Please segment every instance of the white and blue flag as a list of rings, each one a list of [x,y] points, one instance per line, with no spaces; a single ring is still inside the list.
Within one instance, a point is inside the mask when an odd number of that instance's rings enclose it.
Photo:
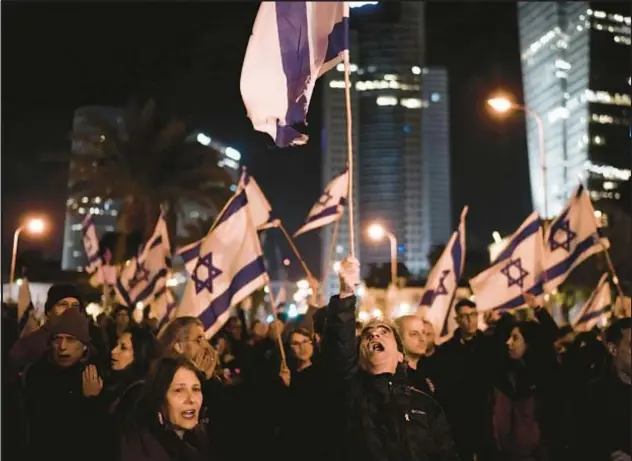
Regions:
[[[604,325],[611,314],[612,297],[610,284],[608,281],[608,274],[603,274],[597,286],[590,296],[582,306],[572,322],[573,330],[580,332],[586,332],[592,330],[595,326]]]
[[[19,286],[17,308],[18,332],[21,334],[24,330],[34,309],[31,296],[29,283],[27,279],[23,278]]]
[[[269,134],[279,147],[306,144],[308,137],[294,129],[295,125],[304,123],[316,81],[319,77],[342,61],[344,51],[348,49],[349,9],[348,2],[314,2],[302,1],[276,2],[261,2],[245,55],[240,82],[242,98],[249,117],[255,130]]]
[[[294,237],[306,232],[329,224],[336,221],[342,216],[347,199],[349,184],[349,173],[348,168],[330,182],[317,202],[312,208],[309,213],[306,222],[294,235]]]
[[[88,259],[88,264],[85,269],[89,274],[93,274],[103,263],[102,259],[100,256],[99,241],[97,236],[95,224],[94,223],[92,214],[88,214],[82,222],[83,245]]]
[[[542,228],[539,216],[535,211],[525,220],[519,228],[509,239],[505,248],[492,263],[491,267],[471,279],[470,283],[478,308],[483,311],[518,308],[525,304],[524,293],[527,292],[535,296],[543,294],[543,266],[544,248]]]
[[[241,176],[238,186],[238,190],[245,190],[248,201],[248,206],[254,225],[257,230],[263,230],[279,226],[279,220],[273,217],[272,208],[255,179],[244,170]]]
[[[153,299],[150,303],[150,314],[159,321],[157,330],[160,331],[162,327],[175,317],[175,315],[177,304],[174,296],[170,288],[166,284],[156,292]]]
[[[171,269],[171,253],[166,222],[163,215],[161,214],[151,237],[144,246],[138,256],[133,258],[122,269],[115,286],[118,302],[129,307],[136,307],[138,303],[147,304],[153,300],[155,296],[166,284]]]
[[[181,302],[177,310],[177,316],[193,316],[199,318],[203,323],[207,337],[212,337],[224,324],[230,316],[229,309],[242,301],[267,283],[268,279],[258,236],[248,206],[248,196],[244,190],[239,190],[232,198],[216,225],[202,241],[182,249],[179,253],[184,260],[186,269],[190,276]]]
[[[424,318],[433,324],[435,331],[439,332],[439,340],[449,335],[449,316],[456,291],[464,268],[466,247],[465,234],[465,220],[468,210],[467,205],[462,211],[458,228],[452,235],[441,256],[430,273],[425,288],[420,304]]]
[[[608,239],[600,235],[600,230],[590,198],[584,187],[580,185],[558,217],[551,223],[545,234],[545,262],[546,272],[545,287],[546,291],[550,291],[558,287],[579,264],[592,255],[605,250],[610,246]]]

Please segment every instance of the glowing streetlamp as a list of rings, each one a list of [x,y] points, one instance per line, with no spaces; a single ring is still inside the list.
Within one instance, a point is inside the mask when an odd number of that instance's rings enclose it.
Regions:
[[[509,98],[502,96],[499,96],[488,99],[487,103],[495,112],[503,114],[513,110],[521,110],[533,118],[536,122],[538,137],[540,164],[542,179],[542,187],[544,195],[543,205],[544,209],[544,218],[548,220],[548,198],[547,175],[547,168],[544,141],[544,125],[542,119],[537,113],[526,106],[513,103]]]
[[[13,290],[13,285],[14,281],[17,252],[18,243],[21,232],[25,230],[31,234],[37,235],[43,233],[45,229],[45,222],[39,218],[32,218],[25,222],[17,228],[14,234],[11,263],[9,285],[9,290],[12,296]]]
[[[391,282],[395,287],[397,276],[397,241],[395,237],[392,233],[387,231],[381,224],[377,223],[373,223],[368,227],[367,231],[368,237],[377,242],[382,240],[384,236],[388,237],[390,242],[391,260]]]

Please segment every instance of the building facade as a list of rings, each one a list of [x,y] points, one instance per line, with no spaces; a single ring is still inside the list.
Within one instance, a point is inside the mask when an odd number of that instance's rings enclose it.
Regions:
[[[630,84],[631,66],[630,5],[601,2],[520,2],[518,8],[521,57],[525,105],[541,118],[544,132],[544,175],[540,163],[540,151],[536,119],[527,115],[527,135],[531,186],[534,208],[544,216],[545,194],[543,179],[545,173],[547,185],[546,191],[548,218],[558,214],[581,179],[587,186],[596,208],[605,221],[613,208],[630,209],[630,133],[631,113]]]
[[[102,237],[105,233],[115,231],[121,202],[104,197],[95,197],[75,196],[72,192],[77,176],[76,166],[72,160],[74,156],[94,154],[99,147],[98,138],[103,135],[98,126],[91,124],[90,120],[107,120],[110,126],[118,126],[122,134],[124,129],[123,110],[111,107],[90,106],[77,109],[74,114],[69,177],[69,194],[66,211],[62,257],[62,269],[66,271],[82,271],[87,263],[82,237],[82,222],[88,214],[92,214],[98,237]],[[220,153],[218,165],[226,169],[234,180],[233,190],[239,180],[241,155],[239,151],[222,143],[202,132],[195,132],[187,137],[187,142],[196,142],[209,147]],[[188,225],[198,221],[207,221],[219,211],[202,208],[194,203],[185,203],[182,207],[181,219],[177,222],[177,234],[186,238]]]
[[[372,222],[379,222],[397,237],[398,245],[398,260],[406,265],[413,274],[419,275],[428,269],[427,255],[432,245],[446,242],[451,232],[451,209],[447,72],[443,69],[428,69],[423,66],[425,52],[424,3],[397,2],[366,6],[351,11],[351,103],[353,115],[355,221],[356,225],[356,252],[360,254],[363,272],[368,271],[368,265],[386,263],[391,259],[388,241],[376,242],[366,240],[365,231]],[[324,185],[347,164],[344,67],[340,65],[325,76],[323,155],[323,179]],[[331,246],[332,229],[324,229],[322,243],[322,271],[329,274],[326,294],[337,291],[337,280],[331,265],[347,255],[349,243],[347,216],[340,224],[336,244]],[[330,248],[335,249],[330,259]]]

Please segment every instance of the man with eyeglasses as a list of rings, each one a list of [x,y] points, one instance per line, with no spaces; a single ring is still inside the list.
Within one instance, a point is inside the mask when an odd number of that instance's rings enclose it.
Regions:
[[[11,369],[15,372],[19,373],[28,365],[43,355],[49,349],[51,332],[55,324],[63,313],[69,309],[75,309],[85,316],[85,307],[79,292],[74,285],[66,284],[55,284],[49,289],[45,306],[45,312],[47,320],[39,329],[21,338],[14,344],[9,353],[9,361]],[[93,323],[89,321],[89,327],[91,342],[94,346],[101,361],[109,360],[109,348],[103,331]]]
[[[441,391],[438,396],[444,408],[453,433],[461,461],[486,461],[488,457],[488,435],[486,431],[486,403],[491,387],[496,354],[493,339],[478,329],[479,312],[475,303],[467,299],[461,299],[456,303],[454,308],[457,326],[452,338],[440,346],[433,357],[438,365],[437,370],[437,386]]]

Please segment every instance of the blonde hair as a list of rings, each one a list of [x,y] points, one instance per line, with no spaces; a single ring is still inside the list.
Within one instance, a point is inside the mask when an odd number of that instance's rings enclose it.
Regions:
[[[175,344],[185,339],[191,327],[195,325],[203,326],[202,322],[196,317],[186,316],[184,317],[178,317],[169,322],[159,334],[157,338],[159,355],[163,357],[175,355],[179,355],[174,349]]]

